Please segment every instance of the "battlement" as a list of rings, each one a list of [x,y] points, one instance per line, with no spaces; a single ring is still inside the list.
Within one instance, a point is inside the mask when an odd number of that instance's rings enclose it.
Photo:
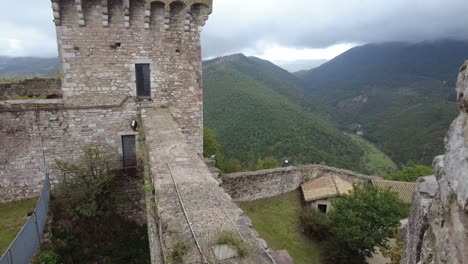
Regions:
[[[143,27],[148,30],[159,26],[166,30],[183,28],[184,31],[192,31],[196,30],[201,31],[205,23],[212,11],[212,0],[110,0],[51,0],[55,25],[58,27],[63,26],[76,26],[85,27],[90,25],[95,26],[109,27],[122,25],[126,28],[137,27]]]

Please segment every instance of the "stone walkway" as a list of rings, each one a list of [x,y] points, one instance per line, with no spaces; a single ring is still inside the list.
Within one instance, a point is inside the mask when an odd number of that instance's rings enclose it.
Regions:
[[[237,206],[212,177],[209,170],[203,161],[189,145],[171,115],[168,109],[156,108],[144,108],[142,112],[142,123],[149,152],[150,164],[156,195],[156,199],[162,232],[163,248],[168,256],[173,249],[174,245],[182,243],[188,248],[184,263],[200,263],[205,262],[199,251],[196,242],[206,258],[212,263],[214,257],[213,250],[216,238],[224,231],[232,232],[236,237],[244,239],[250,248],[249,260],[232,260],[226,263],[271,263],[263,248],[266,244],[251,227],[250,220],[243,215],[243,211]],[[192,234],[188,221],[191,223],[194,235]]]

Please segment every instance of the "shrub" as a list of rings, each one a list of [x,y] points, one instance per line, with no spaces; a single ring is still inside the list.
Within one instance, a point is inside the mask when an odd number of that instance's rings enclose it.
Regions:
[[[352,194],[338,196],[332,199],[333,210],[329,213],[327,219],[332,235],[331,247],[335,249],[333,253],[337,258],[333,263],[353,263],[349,261],[342,262],[341,260],[348,259],[357,259],[371,256],[375,251],[375,247],[384,247],[399,225],[400,219],[404,216],[403,203],[395,192],[372,185],[355,185]]]
[[[185,256],[187,252],[187,248],[184,243],[183,243],[179,241],[174,244],[172,249],[169,253],[168,257],[171,262],[176,263],[180,263],[183,261],[183,257]]]
[[[35,261],[35,263],[48,264],[59,264],[60,262],[60,257],[58,254],[51,250],[45,250],[41,252],[40,253],[40,254]]]
[[[330,237],[330,229],[326,220],[326,215],[323,213],[311,208],[307,208],[302,211],[300,216],[300,220],[305,234],[312,239],[318,241],[322,241]]]
[[[222,231],[217,237],[215,241],[215,244],[220,245],[228,245],[234,247],[237,251],[240,257],[244,257],[246,256],[248,252],[248,248],[246,244],[244,242],[237,238],[237,237],[234,233],[227,231]]]

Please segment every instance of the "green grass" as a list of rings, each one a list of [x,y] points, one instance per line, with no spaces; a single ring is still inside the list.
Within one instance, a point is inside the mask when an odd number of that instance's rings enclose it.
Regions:
[[[368,174],[373,175],[382,175],[391,172],[397,171],[397,166],[393,160],[371,143],[364,139],[354,135],[350,135],[356,143],[358,143],[364,150],[364,154],[361,159],[361,163],[363,167],[364,167],[362,171]]]
[[[0,255],[3,254],[19,232],[27,220],[27,212],[33,212],[37,202],[36,198],[33,199],[23,200],[22,201],[0,204]]]
[[[304,263],[311,264],[320,263],[320,253],[317,244],[309,239],[303,234],[300,224],[299,216],[302,209],[301,200],[301,195],[299,190],[276,197],[249,202],[243,202],[239,204],[246,214],[252,221],[255,228],[262,238],[266,240],[270,248],[277,250],[286,249],[294,259],[295,263],[299,264]]]

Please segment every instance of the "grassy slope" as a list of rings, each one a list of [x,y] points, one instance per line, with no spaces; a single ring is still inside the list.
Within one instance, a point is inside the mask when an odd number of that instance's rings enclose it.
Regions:
[[[3,254],[19,232],[27,220],[26,216],[28,212],[33,212],[37,202],[37,199],[29,199],[22,201],[0,204],[0,255]]]
[[[362,146],[349,138],[322,117],[305,109],[308,105],[312,105],[313,100],[304,98],[291,77],[284,72],[278,72],[267,62],[256,59],[247,58],[242,55],[236,55],[207,62],[204,67],[205,125],[214,131],[222,147],[222,152],[229,158],[237,158],[247,166],[261,158],[272,156],[278,159],[288,159],[296,163],[317,163],[324,162],[329,165],[365,172],[360,160],[365,152]]]
[[[297,190],[277,197],[249,202],[244,202],[239,204],[252,221],[255,228],[263,239],[265,239],[270,247],[275,250],[286,249],[293,258],[297,264],[305,263],[309,264],[320,263],[319,258],[320,253],[317,244],[303,235],[299,220],[300,211],[302,210],[300,190]]]
[[[397,171],[397,165],[386,155],[376,147],[372,144],[364,139],[356,136],[350,135],[354,141],[361,145],[365,152],[361,159],[362,164],[366,173],[372,175],[381,175],[385,173]]]

